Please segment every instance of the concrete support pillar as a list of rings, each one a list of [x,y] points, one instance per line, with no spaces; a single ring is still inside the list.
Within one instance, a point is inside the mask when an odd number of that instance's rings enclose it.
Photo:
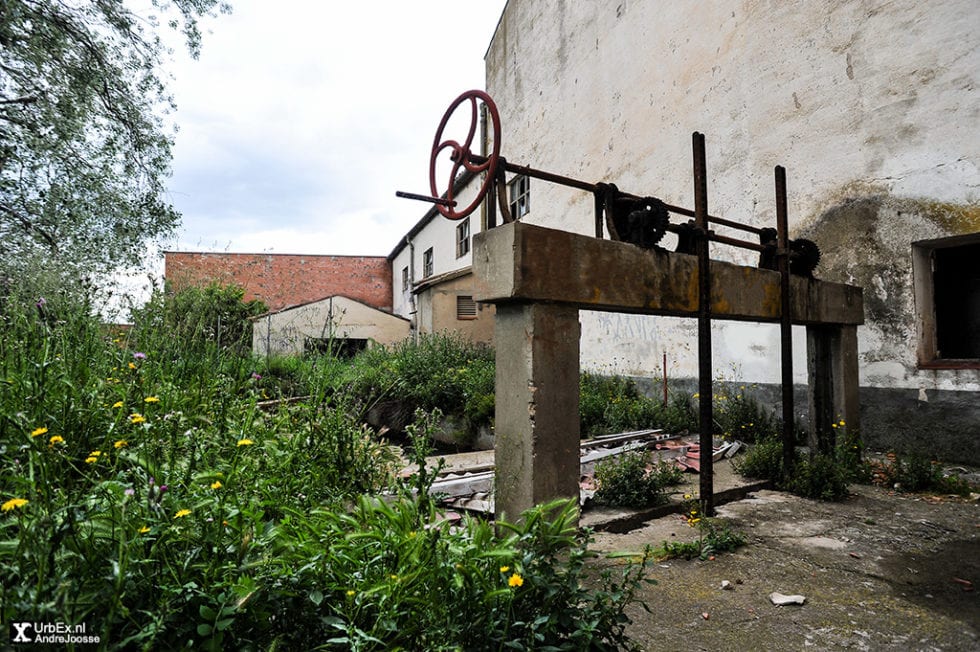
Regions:
[[[809,441],[810,451],[832,453],[836,444],[836,429],[832,426],[843,418],[848,429],[854,431],[860,431],[860,416],[858,362],[857,327],[853,325],[832,326],[807,326],[808,384],[810,424]]]
[[[496,364],[495,449],[495,511],[497,519],[514,520],[526,509],[556,497],[579,497],[580,452],[579,409],[579,351],[580,327],[577,308],[547,303],[501,303],[496,306],[495,323]]]

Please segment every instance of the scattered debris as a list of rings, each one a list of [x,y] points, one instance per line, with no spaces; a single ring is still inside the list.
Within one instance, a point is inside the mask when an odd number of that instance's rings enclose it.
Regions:
[[[704,620],[709,620],[710,616],[708,612],[702,612],[702,614],[701,615]]]
[[[959,584],[963,586],[963,591],[974,591],[974,586],[972,581],[956,577],[952,577],[952,581]]]
[[[802,595],[786,595],[776,592],[772,592],[769,596],[770,601],[777,606],[794,605],[804,605],[806,598]]]
[[[861,559],[861,555],[858,554],[853,552],[850,552],[849,554],[852,558],[857,559]]]
[[[727,580],[723,580],[721,583],[721,589],[724,590],[734,590],[734,586],[731,582]]]

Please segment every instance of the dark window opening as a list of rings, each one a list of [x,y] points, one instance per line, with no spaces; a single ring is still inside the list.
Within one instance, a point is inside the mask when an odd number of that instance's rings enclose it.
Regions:
[[[980,359],[980,243],[961,246],[935,249],[933,253],[933,283],[936,323],[936,358]]]
[[[433,254],[433,250],[431,247],[423,252],[423,278],[430,277],[433,273],[434,267]]]
[[[402,287],[402,291],[407,291],[409,287],[409,270],[407,266],[402,269],[401,273]]]
[[[980,233],[912,243],[912,254],[918,347],[918,363],[921,368],[971,369],[980,368]]]
[[[456,227],[456,257],[459,258],[468,253],[470,249],[470,224],[468,216]]]
[[[339,359],[349,359],[354,357],[358,353],[364,350],[368,347],[368,339],[346,338],[317,338],[307,337],[304,342],[304,352],[306,356],[325,355],[330,355]]]
[[[510,209],[511,215],[515,220],[523,217],[529,213],[530,207],[529,201],[530,197],[529,177],[521,175],[516,177],[509,183],[510,195]]]

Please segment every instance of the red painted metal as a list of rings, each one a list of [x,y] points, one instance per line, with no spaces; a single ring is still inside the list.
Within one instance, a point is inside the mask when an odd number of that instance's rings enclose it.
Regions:
[[[430,189],[433,197],[444,197],[444,201],[432,200],[440,214],[449,219],[454,220],[462,219],[472,213],[484,198],[495,179],[497,162],[499,157],[501,128],[499,114],[495,105],[489,95],[483,91],[472,90],[463,93],[453,101],[442,118],[436,133],[431,151],[429,171]],[[493,127],[492,150],[489,156],[477,158],[471,150],[479,123],[478,101],[482,101],[486,108]],[[462,169],[473,174],[486,173],[475,199],[465,207],[457,208],[454,196],[456,179]],[[470,124],[465,138],[462,143],[452,139],[442,140],[444,131],[454,112],[464,103],[468,103],[470,108]],[[445,193],[440,192],[436,177],[436,167],[440,156],[445,150],[449,150],[452,164]]]

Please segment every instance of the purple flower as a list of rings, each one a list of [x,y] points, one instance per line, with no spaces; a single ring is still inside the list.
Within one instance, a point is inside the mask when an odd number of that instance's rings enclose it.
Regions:
[[[131,496],[135,495],[135,490],[132,488],[127,488],[124,492],[126,496]]]
[[[45,306],[47,302],[45,298],[44,297],[40,297],[38,301],[37,300],[36,305],[38,308],[42,308]]]
[[[151,487],[152,486],[155,484],[155,478],[151,476],[148,483]]]
[[[133,358],[138,360],[142,360],[146,358],[147,357],[145,353],[141,352],[134,352],[133,354]]]
[[[252,372],[251,374],[251,378],[255,380],[260,380],[262,377],[262,375],[261,375],[256,372]]]
[[[168,485],[160,485],[159,490],[161,494],[167,491],[168,489]]]

